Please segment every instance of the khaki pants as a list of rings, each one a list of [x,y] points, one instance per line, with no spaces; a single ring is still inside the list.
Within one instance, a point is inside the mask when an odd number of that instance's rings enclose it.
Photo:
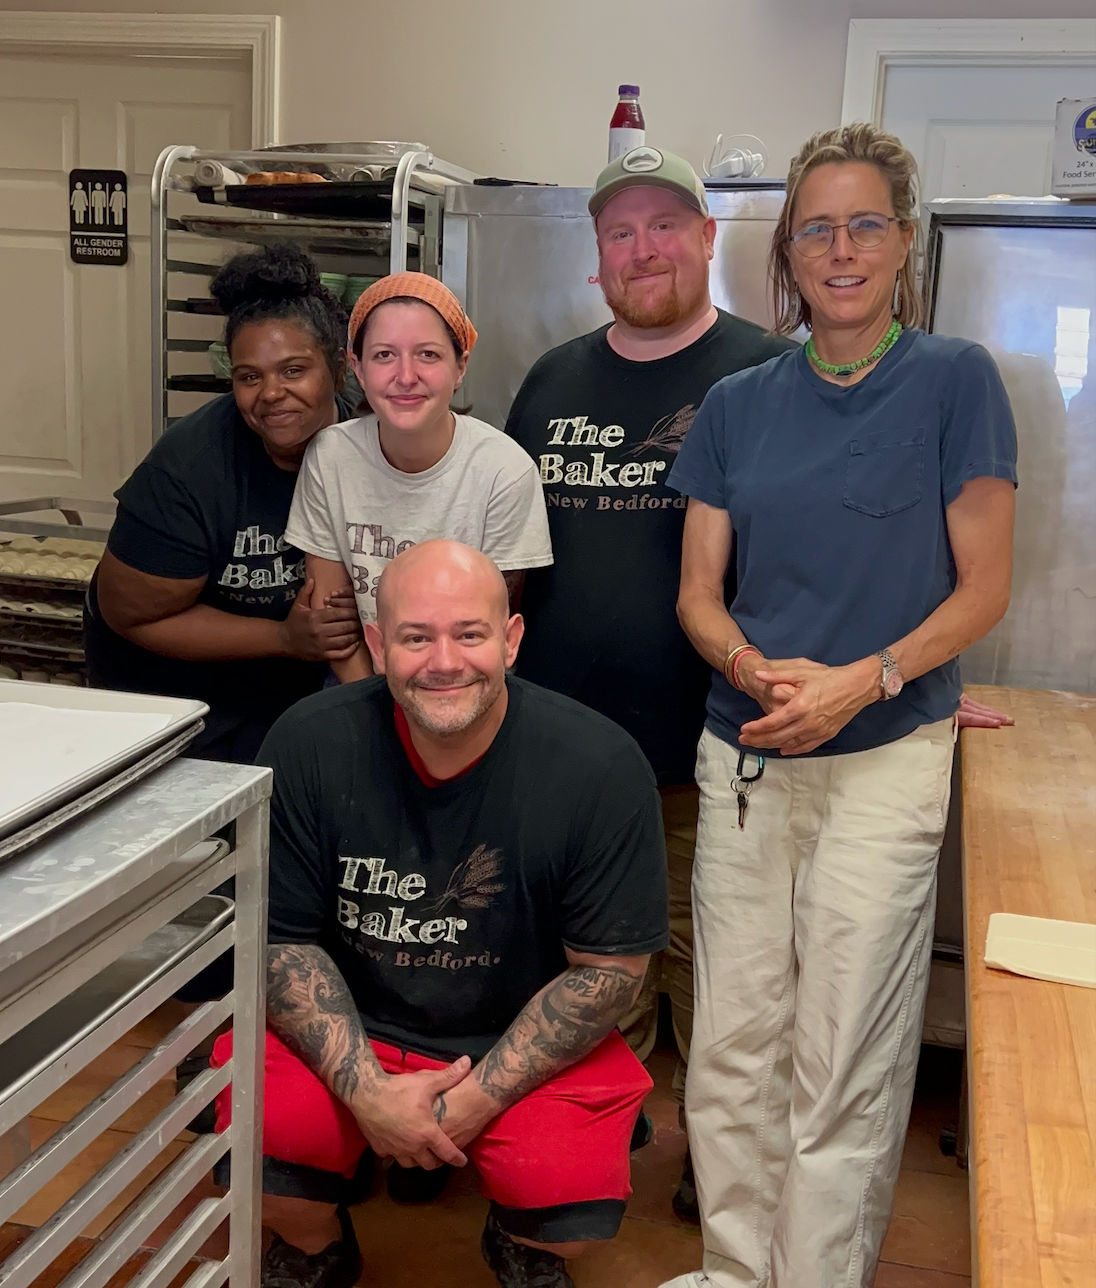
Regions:
[[[763,778],[753,786],[742,830],[732,784],[739,752],[706,731],[700,741],[697,770],[701,801],[693,887],[696,970],[695,1020],[686,1101],[705,1243],[704,1268],[716,1288],[870,1288],[890,1214],[913,1092],[931,955],[937,858],[948,807],[954,734],[951,720],[923,727],[897,742],[865,752],[814,759],[767,757]]]
[[[661,788],[661,795],[669,878],[669,944],[666,950],[652,957],[641,991],[634,1005],[619,1025],[620,1032],[640,1061],[646,1060],[655,1045],[658,1013],[658,994],[664,990],[670,997],[673,1026],[679,1058],[673,1081],[673,1094],[679,1106],[684,1104],[685,1075],[692,1030],[693,994],[693,967],[691,889],[699,800],[699,789],[690,785]]]

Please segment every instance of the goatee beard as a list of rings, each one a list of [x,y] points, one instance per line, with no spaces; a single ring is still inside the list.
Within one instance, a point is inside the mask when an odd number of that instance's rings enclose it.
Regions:
[[[682,300],[675,280],[668,294],[652,305],[645,305],[630,299],[626,288],[619,294],[612,293],[603,286],[604,298],[617,319],[636,329],[663,329],[679,323],[698,311],[703,301],[705,293],[703,288],[697,291],[694,299]]]
[[[430,686],[407,685],[399,694],[393,691],[393,695],[403,708],[408,719],[434,737],[448,737],[465,732],[483,718],[494,705],[504,688],[505,680],[492,681],[481,674],[480,679],[488,679],[488,683],[470,709],[460,712],[456,711],[432,712],[419,700],[418,692]]]

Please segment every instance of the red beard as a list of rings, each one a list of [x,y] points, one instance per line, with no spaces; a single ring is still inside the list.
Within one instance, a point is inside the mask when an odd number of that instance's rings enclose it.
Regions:
[[[630,297],[628,291],[629,282],[625,281],[620,294],[612,293],[603,285],[603,295],[617,319],[636,329],[659,329],[672,326],[695,313],[705,299],[706,289],[702,283],[692,298],[683,299],[678,288],[676,272],[673,266],[655,266],[657,271],[667,271],[671,278],[670,289],[650,304],[641,302]]]

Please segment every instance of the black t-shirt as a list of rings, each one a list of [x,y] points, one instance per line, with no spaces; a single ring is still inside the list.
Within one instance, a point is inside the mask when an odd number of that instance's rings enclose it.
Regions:
[[[516,665],[521,676],[572,697],[615,720],[636,738],[662,783],[691,782],[712,672],[679,627],[676,610],[686,498],[666,487],[666,478],[706,392],[721,378],[774,357],[793,344],[720,310],[715,324],[686,350],[650,362],[627,361],[609,347],[606,327],[551,350],[533,366],[517,395],[505,429],[540,463],[555,559],[553,567],[529,571],[521,605],[528,627]]]
[[[461,777],[428,788],[414,771],[395,729],[393,700],[382,678],[326,690],[296,705],[273,726],[258,759],[275,771],[270,828],[269,942],[316,942],[331,954],[351,990],[369,1036],[434,1057],[484,1056],[533,994],[566,968],[565,948],[599,954],[643,955],[663,948],[667,940],[667,890],[659,802],[651,771],[633,740],[609,721],[567,699],[516,679],[508,679],[509,704],[501,729],[484,757]]]
[[[183,579],[207,577],[197,601],[237,615],[284,620],[303,581],[303,553],[283,540],[297,475],[274,465],[259,436],[246,425],[231,394],[224,394],[170,427],[117,493],[118,512],[107,543],[111,552],[125,564],[150,575]],[[274,657],[247,661],[191,662],[163,657],[139,647],[110,630],[99,614],[94,579],[85,611],[85,646],[91,682],[99,687],[195,698],[210,704],[207,729],[189,753],[228,759],[252,759],[269,725],[290,704],[323,685],[324,665]],[[338,399],[338,415],[348,418],[354,414],[347,402]]]

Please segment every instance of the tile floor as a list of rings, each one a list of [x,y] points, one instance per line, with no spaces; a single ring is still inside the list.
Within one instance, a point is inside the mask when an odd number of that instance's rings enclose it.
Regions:
[[[970,1288],[969,1222],[966,1174],[937,1148],[940,1128],[957,1120],[960,1060],[957,1053],[925,1049],[893,1215],[875,1288]],[[674,1060],[669,1050],[658,1049],[649,1064],[657,1085],[646,1106],[655,1123],[655,1140],[633,1158],[634,1195],[618,1239],[573,1265],[575,1288],[655,1288],[665,1280],[700,1265],[700,1231],[676,1219],[670,1206],[686,1144],[668,1088]],[[478,1241],[486,1207],[470,1174],[455,1175],[443,1197],[427,1208],[407,1208],[391,1203],[378,1174],[370,1199],[352,1212],[366,1266],[361,1283],[379,1288],[492,1288],[494,1281],[479,1258]],[[31,1124],[33,1144],[38,1145],[175,1025],[180,1015],[177,1004],[169,1003],[40,1106]],[[119,1121],[107,1137],[80,1156],[0,1232],[0,1248],[49,1216],[108,1156],[125,1145],[173,1094],[173,1082],[165,1079]],[[127,1192],[86,1233],[94,1236],[106,1228],[133,1195]],[[181,1141],[174,1144],[144,1178],[144,1184],[182,1149]],[[177,1223],[177,1215],[149,1241],[156,1247]],[[206,1248],[220,1256],[225,1234],[221,1230]],[[50,1288],[62,1277],[52,1271],[37,1288]],[[127,1281],[118,1275],[111,1288]]]

